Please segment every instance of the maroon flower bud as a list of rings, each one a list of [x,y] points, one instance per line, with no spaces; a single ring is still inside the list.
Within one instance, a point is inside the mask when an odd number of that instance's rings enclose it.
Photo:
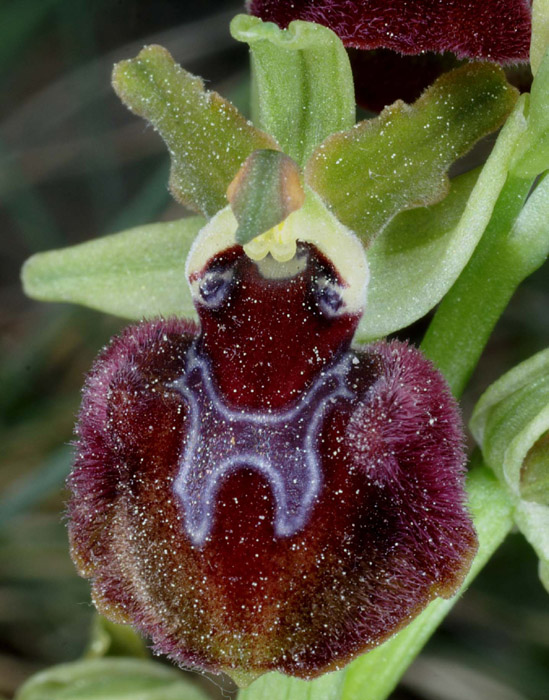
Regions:
[[[332,29],[348,47],[372,50],[383,48],[407,55],[416,55],[426,52],[452,52],[460,58],[483,59],[501,63],[527,60],[531,29],[531,9],[529,0],[412,0],[362,0],[358,1],[340,0],[249,0],[248,5],[250,13],[266,21],[272,21],[284,28],[294,19],[316,22]]]
[[[289,262],[250,259],[239,245],[226,249],[188,270],[201,328],[185,321],[157,320],[130,327],[100,355],[87,380],[79,422],[76,464],[71,476],[70,533],[73,555],[81,574],[92,579],[95,604],[110,619],[132,623],[153,640],[156,649],[184,665],[214,671],[255,675],[274,669],[307,679],[337,667],[399,630],[435,596],[450,596],[462,581],[476,547],[475,535],[464,505],[462,436],[458,411],[443,380],[418,350],[397,341],[352,349],[351,341],[360,317],[344,277],[314,244],[298,242],[296,255]]]

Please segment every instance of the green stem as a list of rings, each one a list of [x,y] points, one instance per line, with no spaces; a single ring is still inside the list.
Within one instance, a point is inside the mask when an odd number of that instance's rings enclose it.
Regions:
[[[532,270],[528,262],[521,263],[515,252],[514,246],[509,244],[510,234],[533,182],[529,179],[516,178],[510,175],[499,197],[489,224],[472,257],[456,282],[441,303],[428,329],[421,346],[424,353],[435,363],[445,376],[455,396],[460,396],[476,366],[493,329],[517,287]]]

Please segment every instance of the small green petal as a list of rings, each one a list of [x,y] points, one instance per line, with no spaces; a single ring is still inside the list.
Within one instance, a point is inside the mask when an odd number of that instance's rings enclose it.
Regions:
[[[160,46],[151,45],[144,48],[135,59],[124,61],[116,65],[113,72],[113,86],[122,101],[135,113],[150,121],[165,141],[172,159],[170,186],[172,193],[177,200],[208,217],[212,216],[227,204],[225,191],[246,158],[257,148],[279,148],[271,137],[255,128],[227,101],[214,92],[205,91],[203,81],[177,65],[167,50]]]
[[[186,678],[184,674],[174,669],[155,662],[140,659],[122,658],[103,658],[83,661],[55,666],[39,673],[29,679],[21,688],[16,696],[16,700],[206,700],[208,696]]]
[[[231,22],[231,32],[234,38],[250,44],[258,125],[276,138],[284,152],[303,165],[316,147],[330,134],[352,127],[355,120],[355,104],[353,78],[347,53],[339,37],[328,28],[314,23],[299,21],[292,21],[286,29],[281,29],[274,23],[261,21],[258,17],[239,15]]]
[[[160,316],[196,317],[184,271],[186,257],[196,236],[205,223],[202,217],[191,217],[177,221],[146,225],[67,248],[36,254],[25,263],[22,273],[24,289],[28,296],[41,301],[61,301],[77,303],[108,313],[130,319]]]
[[[507,82],[502,70],[490,64],[468,64],[442,76],[411,106],[398,102],[387,108],[375,119],[359,123],[353,130],[331,136],[315,151],[306,167],[306,179],[309,185],[318,192],[339,219],[358,234],[367,247],[396,214],[403,210],[432,204],[442,199],[448,192],[447,170],[454,161],[468,151],[480,138],[500,127],[516,102],[517,92]]]

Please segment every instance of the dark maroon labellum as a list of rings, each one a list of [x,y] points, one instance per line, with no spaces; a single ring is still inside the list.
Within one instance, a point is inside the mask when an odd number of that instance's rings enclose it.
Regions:
[[[464,458],[459,414],[443,380],[417,349],[397,342],[350,348],[360,314],[348,312],[340,292],[346,284],[331,264],[313,245],[299,243],[297,271],[291,276],[268,275],[237,246],[214,256],[194,278],[200,329],[185,321],[152,321],[129,328],[100,355],[87,380],[79,422],[76,464],[71,477],[70,528],[73,556],[82,575],[92,578],[95,604],[111,619],[130,622],[154,640],[155,648],[187,666],[215,671],[257,674],[276,669],[305,679],[336,668],[395,633],[437,595],[450,596],[462,581],[476,548],[475,535],[464,504],[463,476]]]

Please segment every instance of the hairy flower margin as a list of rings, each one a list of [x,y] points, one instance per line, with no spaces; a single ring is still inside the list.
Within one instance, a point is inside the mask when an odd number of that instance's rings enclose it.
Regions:
[[[114,81],[125,102],[155,123],[168,143],[173,158],[172,189],[211,218],[193,243],[185,269],[200,327],[184,320],[150,321],[128,329],[100,355],[87,381],[78,428],[78,455],[71,479],[70,530],[73,555],[81,574],[92,579],[96,605],[113,620],[134,623],[161,650],[185,666],[227,672],[242,684],[271,669],[308,679],[339,667],[407,624],[434,596],[451,596],[464,579],[477,543],[464,502],[462,435],[458,410],[442,377],[416,349],[394,342],[352,346],[352,338],[364,312],[368,265],[361,242],[337,218],[363,223],[337,200],[337,148],[365,151],[360,129],[319,147],[305,167],[305,190],[300,166],[278,151],[276,139],[239,125],[225,153],[256,139],[247,161],[220,163],[230,205],[220,210],[220,183],[203,183],[180,164],[193,152],[191,141],[176,142],[165,122],[155,120],[155,108],[169,115],[171,104],[130,83],[161,69],[169,96],[175,81],[199,94],[197,104],[226,121],[218,123],[230,133],[230,108],[214,93],[201,93],[201,82],[172,67],[168,53],[150,46]],[[459,91],[471,75],[490,80],[503,107],[494,113],[489,131],[499,125],[515,101],[494,73],[473,70],[432,88]],[[399,211],[419,205],[413,188],[393,209],[383,208],[375,234]],[[419,203],[435,202],[446,194],[439,181],[451,159],[423,177],[437,182]],[[399,110],[381,116],[382,133],[399,134]],[[451,150],[454,158],[473,144],[486,126]],[[427,97],[416,109],[419,128],[429,109]],[[357,225],[358,233],[368,246],[373,241]]]

